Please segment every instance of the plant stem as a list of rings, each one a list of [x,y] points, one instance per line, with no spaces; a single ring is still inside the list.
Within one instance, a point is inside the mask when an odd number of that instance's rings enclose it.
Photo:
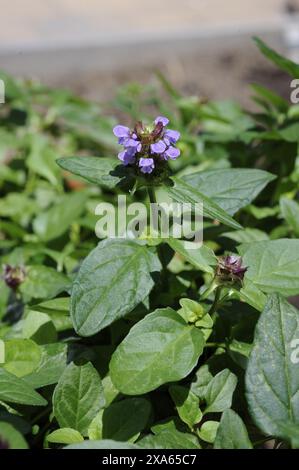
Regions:
[[[215,281],[215,279],[213,279],[213,281],[211,283],[203,293],[201,294],[200,299],[201,300],[207,300],[210,295],[210,294],[214,292],[214,291],[218,286],[218,285]]]
[[[161,263],[162,263],[163,271],[165,271],[167,264],[167,262],[165,258],[161,244],[157,245],[157,249]],[[147,187],[147,190],[149,198],[151,204],[157,204],[157,198],[156,200],[155,190],[151,187]],[[158,213],[158,234],[159,238],[161,235],[160,230],[161,232],[161,221],[160,217],[161,215],[159,211]],[[164,276],[164,286],[166,289],[167,280],[166,276]]]
[[[34,417],[31,423],[32,426],[38,422],[42,417],[49,414],[51,410],[51,408],[52,407],[48,406],[46,408]]]
[[[155,192],[153,188],[151,187],[147,187],[148,194],[151,205],[152,203],[155,204],[157,203]]]
[[[146,188],[148,189],[147,190],[150,202],[150,206],[152,204],[157,204],[157,200],[156,198],[155,191],[152,186],[151,188],[150,186]],[[160,216],[160,212],[158,210],[158,233],[160,237],[161,224]],[[151,207],[150,210],[152,210]]]
[[[215,296],[213,303],[209,311],[209,315],[212,316],[216,311],[220,302],[221,291],[223,287],[224,286],[219,285],[216,289]]]
[[[209,342],[205,344],[205,347],[212,348],[217,348],[219,347],[226,348],[226,344],[224,343]]]

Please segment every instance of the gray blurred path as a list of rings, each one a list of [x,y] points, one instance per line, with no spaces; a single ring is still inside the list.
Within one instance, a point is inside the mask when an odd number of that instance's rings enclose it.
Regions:
[[[201,35],[218,33],[225,31],[236,34],[245,30],[274,29],[279,27],[284,16],[284,6],[287,0],[8,0],[0,0],[1,14],[0,43],[0,50],[17,50],[22,51],[30,49],[73,47],[91,45],[101,45],[126,41],[146,40],[159,38],[180,37],[197,34]]]
[[[258,78],[275,85],[275,76],[269,75],[263,69],[265,61],[257,51],[251,40],[251,35],[258,35],[283,52],[288,51],[286,38],[289,31],[290,17],[286,12],[286,4],[290,2],[299,8],[299,0],[0,0],[1,14],[0,41],[0,69],[16,75],[38,78],[45,83],[56,86],[66,86],[92,99],[104,99],[114,96],[116,88],[127,81],[140,81],[147,84],[153,76],[153,70],[159,68],[181,91],[217,98],[232,97],[247,103],[249,94],[248,83]],[[288,94],[290,84],[282,84]]]

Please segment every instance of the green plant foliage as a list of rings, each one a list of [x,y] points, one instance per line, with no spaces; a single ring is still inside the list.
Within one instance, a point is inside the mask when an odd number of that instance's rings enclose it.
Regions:
[[[290,103],[277,92],[259,84],[252,84],[253,104],[249,111],[233,101],[205,101],[180,94],[161,72],[157,74],[159,84],[148,86],[129,84],[117,90],[113,103],[91,103],[63,90],[51,90],[34,81],[19,80],[0,73],[6,85],[6,102],[0,107],[0,265],[3,270],[0,274],[0,448],[23,449],[191,449],[251,449],[267,447],[299,448],[299,156],[299,106]],[[135,212],[130,214],[126,237],[111,238],[96,230],[99,203],[111,204],[119,227],[128,221],[118,205],[119,196],[127,196],[126,202],[148,209],[151,201],[191,204],[190,225],[194,224],[194,204],[202,202],[202,243],[185,233],[177,239],[174,233],[167,237],[150,229],[148,213],[141,222],[143,235],[133,238]],[[148,124],[157,116],[166,116],[170,127],[181,133],[175,149],[180,158],[156,161],[155,173],[143,173],[135,162],[125,166],[116,156],[121,149],[112,131],[120,117],[144,140],[136,155],[145,155],[161,125],[141,132],[138,120]],[[299,66],[256,38],[257,45],[264,57],[292,78],[299,78]],[[171,229],[175,226],[175,213],[169,215]]]

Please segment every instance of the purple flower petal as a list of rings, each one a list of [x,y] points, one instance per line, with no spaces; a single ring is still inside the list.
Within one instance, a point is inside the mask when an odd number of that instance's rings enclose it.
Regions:
[[[128,127],[120,125],[118,125],[113,128],[113,132],[116,137],[129,137],[130,133],[130,129]]]
[[[151,173],[154,169],[155,165],[154,164],[154,160],[151,158],[140,158],[139,162],[139,166],[141,170],[142,173]]]
[[[119,161],[120,159],[124,165],[128,165],[134,163],[135,161],[135,156],[134,152],[133,154],[129,152],[126,150],[123,151],[118,154]]]
[[[164,125],[162,126],[167,126],[168,122],[169,124],[169,119],[165,117],[161,116],[157,117],[155,120],[155,124],[158,124],[160,122]]]
[[[124,144],[126,148],[130,147],[131,148],[137,148],[139,146],[140,142],[137,140],[132,139],[128,139]]]
[[[180,136],[180,132],[174,130],[169,129],[165,131],[165,136],[172,144],[176,143],[179,140]]]
[[[160,154],[164,152],[166,148],[166,144],[161,140],[153,144],[151,144],[151,149],[152,153]]]
[[[118,142],[120,145],[124,145],[125,146],[127,142],[128,142],[130,138],[126,136],[127,137],[120,137],[118,138]]]
[[[233,255],[227,255],[226,260],[226,262],[230,265],[241,266],[242,262],[242,258],[240,256],[232,254]]]
[[[169,147],[166,151],[165,153],[167,156],[169,158],[173,160],[174,160],[179,157],[180,154],[180,150],[174,147]]]

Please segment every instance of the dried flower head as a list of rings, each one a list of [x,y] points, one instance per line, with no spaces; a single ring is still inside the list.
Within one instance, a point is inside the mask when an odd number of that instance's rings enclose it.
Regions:
[[[14,267],[10,265],[4,265],[3,268],[3,278],[8,287],[9,287],[14,290],[16,290],[21,283],[24,282],[26,275],[26,271],[24,267],[25,266],[18,266]]]
[[[222,257],[218,259],[218,264],[216,274],[217,278],[223,282],[227,282],[231,283],[238,282],[242,282],[245,274],[248,268],[242,265],[243,262],[242,257],[233,254],[231,255],[227,255]]]
[[[113,129],[113,133],[118,139],[118,143],[125,148],[118,154],[118,157],[124,165],[133,165],[138,168],[141,173],[146,174],[152,173],[158,164],[164,161],[177,159],[180,154],[180,150],[175,146],[180,137],[180,132],[167,128],[169,120],[165,117],[159,115],[151,126],[146,126],[140,121],[136,123],[134,129],[130,129],[126,126],[118,125]]]

